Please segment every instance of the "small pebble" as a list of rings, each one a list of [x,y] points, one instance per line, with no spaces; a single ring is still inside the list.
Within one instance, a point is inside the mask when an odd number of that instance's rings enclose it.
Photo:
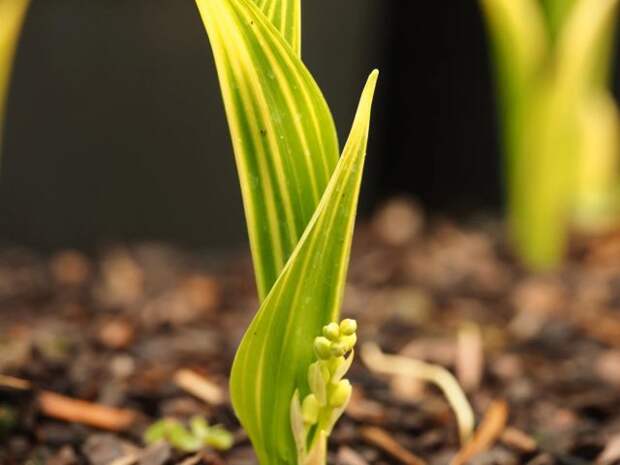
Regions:
[[[620,386],[620,351],[616,350],[611,351],[607,351],[601,354],[597,359],[595,363],[595,372],[604,381],[615,386]]]
[[[107,465],[111,462],[127,455],[130,451],[125,443],[115,436],[111,434],[103,433],[99,433],[93,435],[88,438],[82,447],[82,452],[88,459],[91,465]]]
[[[358,453],[354,450],[346,446],[339,448],[336,460],[337,465],[368,465],[368,462]]]
[[[163,465],[171,456],[171,446],[166,442],[162,441],[149,445],[144,451],[140,453],[138,461],[138,465]]]
[[[111,349],[123,349],[129,346],[133,342],[135,335],[135,330],[132,324],[122,319],[115,319],[104,323],[100,328],[98,336],[100,342],[105,346]]]
[[[496,446],[471,458],[468,462],[469,465],[518,465],[519,461],[518,457],[510,451],[502,447]]]
[[[75,452],[71,446],[63,446],[57,453],[47,460],[46,465],[76,465],[79,463],[78,458]]]
[[[526,465],[556,465],[557,462],[555,460],[551,455],[552,454],[544,453],[539,455],[538,455],[526,463]]]
[[[50,264],[52,275],[58,284],[68,286],[77,286],[86,282],[90,276],[91,270],[91,266],[87,258],[79,252],[70,250],[59,253],[52,258]]]

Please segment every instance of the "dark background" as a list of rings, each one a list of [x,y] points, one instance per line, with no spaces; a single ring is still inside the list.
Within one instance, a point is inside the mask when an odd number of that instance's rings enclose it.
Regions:
[[[192,247],[211,248],[234,247],[245,240],[241,202],[225,118],[210,48],[193,0],[33,0],[20,45],[8,107],[6,141],[0,186],[0,241],[49,249],[68,246],[88,248],[109,240],[172,240]],[[430,212],[497,211],[501,204],[500,168],[491,76],[485,33],[476,1],[416,2],[409,0],[306,0],[303,4],[303,55],[333,110],[342,142],[346,137],[364,80],[373,66],[381,69],[361,209],[367,215],[387,196],[404,193],[417,197]]]

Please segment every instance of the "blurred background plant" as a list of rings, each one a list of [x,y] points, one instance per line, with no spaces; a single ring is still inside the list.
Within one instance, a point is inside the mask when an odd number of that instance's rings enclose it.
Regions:
[[[509,228],[516,251],[524,263],[536,269],[548,268],[558,264],[565,253],[569,230],[572,225],[589,232],[599,231],[613,223],[617,216],[618,198],[618,133],[620,128],[616,104],[610,90],[611,66],[617,5],[617,0],[482,0],[481,4],[486,18],[494,54],[502,129]]]
[[[0,0],[0,149],[1,151],[3,141],[4,113],[13,59],[20,30],[28,6],[29,0]]]

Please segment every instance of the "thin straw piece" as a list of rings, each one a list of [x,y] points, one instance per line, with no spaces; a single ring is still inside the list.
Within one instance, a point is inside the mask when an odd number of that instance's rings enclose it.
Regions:
[[[449,371],[442,367],[406,357],[395,355],[385,355],[376,343],[365,343],[361,351],[361,358],[370,370],[382,374],[408,376],[435,384],[444,394],[455,414],[457,421],[461,443],[465,444],[471,439],[474,429],[475,419],[473,410],[457,380]]]

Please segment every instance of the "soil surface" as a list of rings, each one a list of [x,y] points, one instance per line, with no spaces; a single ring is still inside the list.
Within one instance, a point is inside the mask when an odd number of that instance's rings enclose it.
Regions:
[[[620,463],[620,233],[577,242],[561,271],[533,275],[523,270],[508,253],[501,224],[486,218],[457,223],[442,219],[426,220],[413,203],[396,199],[380,210],[370,222],[357,227],[343,315],[358,319],[360,345],[373,341],[385,351],[443,366],[456,375],[474,409],[479,427],[472,446],[461,448],[455,415],[440,390],[404,374],[388,376],[374,372],[357,357],[349,376],[355,387],[353,401],[331,437],[329,463],[344,465],[386,464],[573,465]],[[69,250],[45,257],[17,248],[0,251],[0,396],[0,464],[65,465],[256,464],[251,448],[227,401],[227,376],[237,343],[258,306],[249,256],[245,253],[217,257],[192,253],[163,243],[109,247],[92,256]],[[180,453],[163,442],[147,447],[141,438],[146,426],[166,416],[184,421],[197,414],[234,432],[235,444],[229,451],[203,450],[197,453]]]

